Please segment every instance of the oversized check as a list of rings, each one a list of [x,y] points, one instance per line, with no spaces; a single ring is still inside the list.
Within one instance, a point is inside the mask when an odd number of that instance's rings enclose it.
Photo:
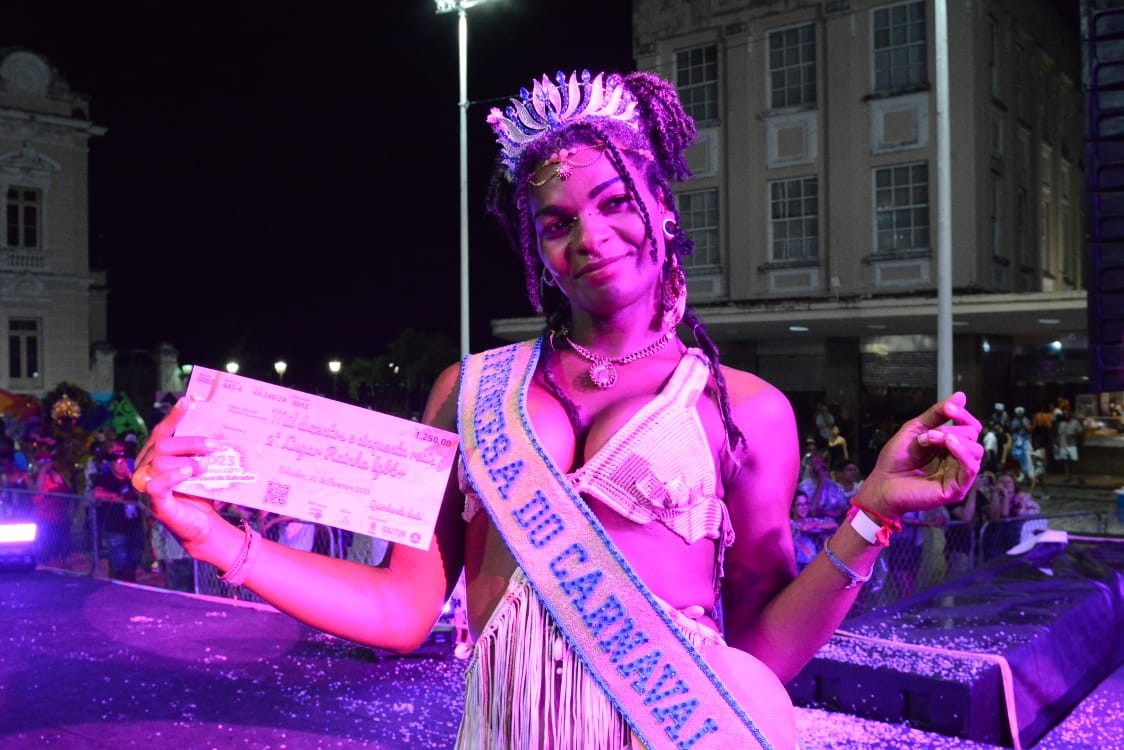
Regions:
[[[195,402],[176,428],[175,435],[207,436],[219,442],[221,448],[199,460],[206,472],[179,484],[180,492],[282,514],[424,549],[428,548],[458,443],[457,435],[412,421],[228,373],[195,366],[185,394]]]

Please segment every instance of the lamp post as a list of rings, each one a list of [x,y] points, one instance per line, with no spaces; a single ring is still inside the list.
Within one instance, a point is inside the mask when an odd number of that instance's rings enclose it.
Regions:
[[[225,368],[226,371],[231,374],[236,374],[239,369],[239,362],[231,360],[226,363]]]
[[[487,0],[435,0],[437,14],[441,14],[455,11],[458,15],[458,49],[460,136],[460,297],[460,343],[462,356],[470,354],[469,327],[468,196],[467,161],[467,110],[469,105],[467,91],[467,9],[482,3]]]
[[[327,365],[332,377],[333,387],[333,398],[338,397],[338,376],[341,370],[342,364],[339,360],[335,359],[328,361]]]
[[[284,375],[287,370],[287,363],[283,360],[279,360],[274,362],[274,369],[278,376],[279,380],[279,384],[283,385],[283,381]]]

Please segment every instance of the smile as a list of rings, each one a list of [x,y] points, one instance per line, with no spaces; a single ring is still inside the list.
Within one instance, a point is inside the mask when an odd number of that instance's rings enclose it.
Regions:
[[[627,253],[609,258],[602,259],[588,263],[580,269],[581,270],[575,276],[579,278],[602,270],[618,262],[627,256]]]

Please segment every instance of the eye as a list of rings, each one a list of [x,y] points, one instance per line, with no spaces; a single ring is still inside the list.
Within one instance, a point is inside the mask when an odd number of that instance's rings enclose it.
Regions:
[[[574,221],[573,217],[559,217],[553,219],[542,225],[540,229],[540,234],[543,238],[552,239],[557,239],[565,236],[569,231]]]
[[[631,196],[624,192],[610,195],[602,202],[602,210],[608,213],[616,212],[631,207],[633,202]]]

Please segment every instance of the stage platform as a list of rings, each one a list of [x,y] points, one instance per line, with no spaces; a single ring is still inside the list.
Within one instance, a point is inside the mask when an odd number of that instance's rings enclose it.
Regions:
[[[1032,747],[1077,707],[1124,663],[1124,545],[1121,540],[1071,541],[1066,544],[1040,544],[1026,554],[999,558],[966,576],[848,621],[788,688],[798,705],[821,707],[890,723],[906,723],[938,734],[1007,747]]]
[[[170,747],[180,750],[211,748],[373,748],[384,750],[452,747],[461,712],[464,662],[454,658],[449,640],[432,639],[416,654],[400,656],[355,645],[314,631],[266,607],[41,570],[0,572],[0,746],[6,749]],[[876,748],[893,750],[991,750],[995,745],[942,735],[898,722],[885,722],[813,708],[799,708],[796,721],[809,750]],[[1124,675],[1116,675],[1092,694],[1098,703],[1085,714],[1080,707],[1044,741],[1041,748],[1103,748],[1108,715],[1091,718],[1101,711],[1114,711],[1117,724],[1106,729],[1121,738],[1120,690]]]

